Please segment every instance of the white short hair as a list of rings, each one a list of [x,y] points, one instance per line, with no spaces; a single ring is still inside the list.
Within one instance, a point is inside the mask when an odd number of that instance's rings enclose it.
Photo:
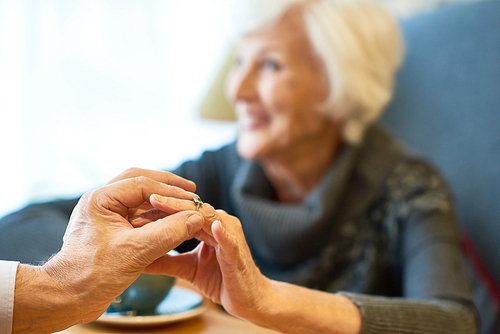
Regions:
[[[330,83],[330,93],[321,108],[342,123],[342,138],[347,142],[355,144],[362,140],[365,128],[379,117],[392,97],[395,74],[403,58],[403,38],[399,25],[393,16],[380,5],[372,1],[360,0],[266,0],[262,1],[254,0],[251,8],[241,8],[247,17],[235,16],[241,27],[246,32],[260,28],[277,20],[293,5],[300,6],[308,35],[315,50],[324,63]]]

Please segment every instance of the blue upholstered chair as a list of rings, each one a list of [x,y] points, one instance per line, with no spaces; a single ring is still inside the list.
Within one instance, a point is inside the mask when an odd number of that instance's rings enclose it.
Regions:
[[[455,193],[459,215],[465,231],[465,244],[471,270],[474,276],[476,298],[483,321],[483,333],[500,333],[500,325],[498,311],[500,307],[500,293],[498,287],[500,280],[500,1],[482,1],[448,6],[431,13],[417,16],[402,23],[407,49],[407,57],[397,77],[395,97],[382,121],[410,147],[430,158],[443,172]],[[491,276],[486,272],[485,268],[489,269]]]

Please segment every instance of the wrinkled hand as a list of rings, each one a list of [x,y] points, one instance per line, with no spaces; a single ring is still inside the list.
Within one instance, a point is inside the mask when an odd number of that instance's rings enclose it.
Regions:
[[[204,223],[203,230],[198,232],[195,237],[203,241],[196,249],[191,252],[174,256],[166,255],[153,263],[148,269],[149,273],[161,273],[183,278],[191,282],[213,301],[222,305],[230,313],[243,318],[250,319],[254,310],[258,309],[270,288],[269,281],[260,271],[255,264],[244,236],[241,224],[239,220],[221,210],[216,210],[205,202],[199,211],[204,217]],[[151,203],[156,209],[171,212],[183,212],[183,210],[193,210],[195,204],[191,201],[167,197],[155,197]]]
[[[195,183],[191,181],[178,176],[172,173],[168,172],[135,168],[129,168],[112,179],[106,184],[108,185],[122,180],[140,177],[146,177],[154,179],[159,182],[176,187],[178,187],[190,192],[194,192],[196,189]],[[149,220],[154,220],[165,217],[167,215],[152,208],[149,202],[143,202],[138,207],[129,208],[127,217],[133,226],[138,227],[142,226],[142,220],[136,220],[142,213],[149,211]]]
[[[151,172],[148,177],[128,177],[109,184],[99,189],[86,193],[80,200],[73,212],[64,237],[64,242],[61,251],[42,267],[61,287],[70,287],[69,294],[79,299],[77,305],[82,305],[88,313],[81,316],[84,322],[95,320],[105,311],[113,299],[126,289],[149,265],[185,240],[191,238],[201,229],[203,222],[202,215],[191,210],[175,213],[135,229],[127,219],[130,209],[138,207],[145,203],[149,205],[155,194],[170,196],[190,202],[196,195],[180,188],[163,183],[168,182],[194,190],[188,181],[169,173]]]

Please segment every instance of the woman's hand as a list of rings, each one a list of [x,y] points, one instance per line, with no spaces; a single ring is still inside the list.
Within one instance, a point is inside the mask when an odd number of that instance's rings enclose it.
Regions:
[[[234,315],[251,320],[258,308],[266,303],[262,300],[268,297],[270,287],[269,280],[261,274],[254,262],[244,236],[241,224],[239,220],[221,210],[216,210],[206,203],[200,207],[199,211],[205,218],[203,230],[197,233],[195,237],[203,241],[196,249],[191,252],[174,256],[166,255],[148,267],[147,273],[161,273],[183,278],[191,282],[216,303],[222,304],[228,312]],[[151,203],[156,209],[170,212],[188,210],[193,210],[195,207],[193,202],[169,197],[154,196]]]
[[[262,275],[252,257],[239,220],[221,210],[216,210],[208,204],[204,204],[198,209],[204,218],[204,227],[194,236],[203,242],[192,252],[172,256],[164,255],[147,268],[149,273],[164,274],[180,277],[190,281],[215,302],[220,304],[230,313],[259,325],[287,333],[358,333],[361,326],[361,317],[358,309],[349,299],[343,296],[302,287],[269,279]],[[151,203],[156,209],[171,212],[179,212],[183,210],[192,210],[196,208],[193,201],[161,196],[153,196]]]

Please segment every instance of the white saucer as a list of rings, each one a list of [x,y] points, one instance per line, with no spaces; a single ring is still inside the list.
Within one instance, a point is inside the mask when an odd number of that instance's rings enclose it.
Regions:
[[[99,318],[95,322],[106,324],[122,326],[152,326],[177,322],[189,319],[197,316],[205,311],[206,307],[203,303],[203,299],[201,295],[194,291],[180,287],[174,286],[167,296],[156,308],[156,315],[140,316],[132,316],[116,312],[106,312]]]

